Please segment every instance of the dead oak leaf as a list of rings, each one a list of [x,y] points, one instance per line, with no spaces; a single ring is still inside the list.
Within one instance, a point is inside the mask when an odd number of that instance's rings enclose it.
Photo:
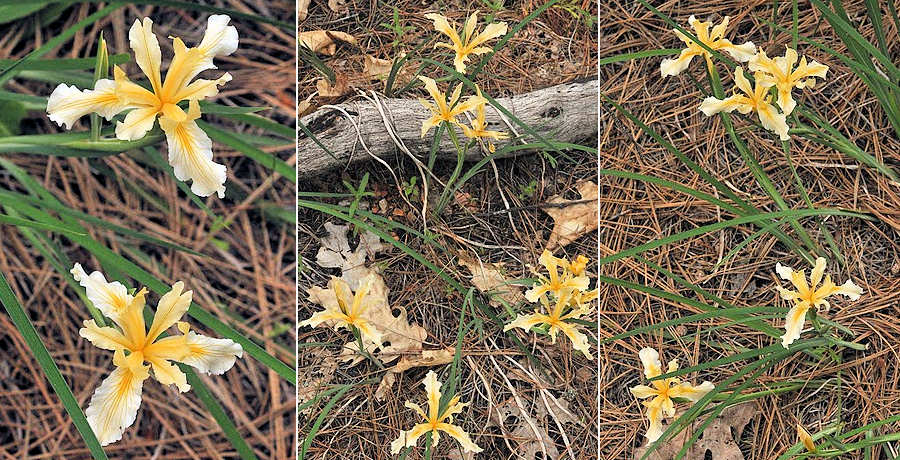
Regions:
[[[327,222],[323,225],[327,234],[320,240],[320,248],[316,255],[316,263],[322,268],[341,268],[341,278],[349,284],[351,288],[355,290],[359,287],[360,282],[371,270],[366,264],[366,259],[372,261],[377,253],[386,250],[385,246],[377,235],[368,231],[361,234],[356,249],[351,249],[347,234],[350,226],[344,225],[337,225]]]
[[[316,83],[317,92],[320,97],[329,98],[334,98],[343,96],[350,93],[352,90],[349,85],[349,81],[346,75],[342,73],[336,72],[335,75],[335,81],[333,85],[325,78],[318,80]]]
[[[375,399],[382,402],[386,397],[388,391],[392,388],[398,374],[415,367],[425,367],[443,365],[452,362],[455,352],[455,348],[443,348],[445,349],[423,350],[418,355],[404,356],[392,367],[387,370],[375,392]]]
[[[355,37],[344,32],[320,30],[299,32],[299,42],[316,53],[329,56],[335,55],[337,48],[337,42],[345,42],[355,46],[357,43]]]
[[[547,202],[560,206],[544,208],[543,209],[554,221],[554,226],[548,239],[545,249],[553,253],[557,248],[567,245],[584,235],[597,230],[599,217],[598,206],[598,185],[588,179],[574,184],[582,200],[574,201],[564,199],[560,194],[550,198]]]
[[[464,266],[472,273],[471,279],[472,283],[480,292],[492,294],[489,304],[495,307],[503,306],[501,300],[510,305],[514,305],[525,299],[523,292],[525,287],[509,283],[511,280],[507,279],[503,274],[501,270],[503,266],[500,262],[495,264],[482,262],[473,255],[460,251],[458,264]]]
[[[683,460],[744,460],[745,458],[737,443],[745,427],[758,411],[753,403],[745,403],[725,408],[718,417],[704,429],[702,439],[697,440],[688,450]],[[675,458],[683,447],[685,443],[692,435],[695,428],[693,424],[683,430],[648,456],[646,460],[671,460]],[[635,449],[634,458],[642,458],[647,449],[646,445]],[[682,415],[678,413],[676,417]]]

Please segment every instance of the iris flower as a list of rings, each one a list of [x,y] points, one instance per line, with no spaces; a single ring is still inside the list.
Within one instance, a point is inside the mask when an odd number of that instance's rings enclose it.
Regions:
[[[691,15],[688,22],[694,31],[694,35],[703,43],[711,49],[717,51],[724,51],[731,55],[734,59],[740,62],[746,62],[755,54],[756,48],[752,42],[747,42],[741,45],[735,45],[723,37],[729,21],[729,16],[724,17],[722,23],[713,27],[710,34],[711,22],[701,22]],[[682,50],[678,58],[663,60],[660,66],[662,76],[674,76],[686,69],[694,56],[700,55],[704,57],[708,67],[712,67],[711,53],[678,30],[674,30],[675,35],[686,44],[686,48]]]
[[[429,371],[422,382],[428,398],[428,409],[427,413],[418,405],[410,401],[405,402],[405,407],[414,410],[425,422],[414,425],[412,429],[405,431],[401,431],[400,436],[391,443],[391,454],[397,454],[406,447],[414,447],[419,438],[427,433],[432,433],[432,445],[437,446],[440,436],[440,432],[444,432],[457,440],[465,451],[475,453],[483,451],[469,437],[467,433],[460,427],[452,424],[453,416],[461,412],[469,404],[460,402],[460,396],[456,395],[450,400],[444,410],[440,412],[441,384],[434,371]]]
[[[462,85],[458,84],[455,88],[449,100],[445,98],[442,92],[438,90],[435,80],[424,76],[418,76],[418,79],[423,82],[427,91],[434,101],[434,104],[427,102],[424,98],[419,98],[420,103],[432,113],[431,117],[423,122],[422,126],[421,135],[423,138],[430,129],[439,125],[443,122],[447,122],[456,125],[460,125],[456,117],[465,112],[471,111],[480,105],[486,102],[482,96],[470,96],[464,101],[460,101]]]
[[[755,83],[755,88],[751,86],[750,82],[745,76],[741,67],[736,67],[734,78],[735,85],[742,91],[742,95],[735,91],[733,95],[723,99],[718,99],[713,96],[706,97],[701,104],[700,109],[705,115],[710,116],[722,112],[731,112],[737,109],[740,113],[745,114],[756,112],[763,127],[778,134],[782,141],[790,140],[786,119],[786,114],[778,112],[777,108],[771,104],[768,93],[772,83],[764,79],[762,73],[758,72],[754,75]]]
[[[864,291],[850,280],[839,286],[835,285],[830,275],[823,275],[826,267],[826,258],[818,257],[807,284],[805,270],[796,271],[779,263],[776,264],[776,272],[783,279],[792,283],[796,290],[789,290],[777,285],[780,296],[785,300],[792,301],[794,305],[787,314],[785,327],[786,332],[782,337],[782,344],[786,348],[800,336],[807,312],[810,308],[830,307],[827,297],[837,294],[843,295],[855,302]]]
[[[471,121],[471,127],[465,125],[461,125],[464,135],[469,138],[480,138],[500,140],[509,138],[508,134],[503,132],[488,130],[485,118],[485,108],[487,101],[483,96],[480,89],[476,87],[477,91],[477,97],[480,103],[475,107],[476,115],[475,119]],[[494,152],[495,148],[493,143],[489,142],[488,145],[489,152]]]
[[[533,287],[525,292],[526,299],[530,302],[537,302],[544,294],[551,294],[556,297],[560,297],[564,291],[570,291],[574,290],[583,291],[587,290],[590,281],[584,274],[584,270],[587,260],[578,258],[575,262],[571,263],[565,259],[555,257],[548,250],[544,250],[539,259],[542,266],[546,268],[549,277],[538,274],[538,283]],[[575,267],[576,273],[570,270]]]
[[[645,399],[644,404],[649,422],[649,427],[645,435],[649,443],[656,441],[664,432],[662,422],[663,417],[671,417],[675,416],[675,410],[673,398],[682,398],[696,402],[716,387],[708,381],[704,381],[701,385],[695,386],[676,377],[671,378],[655,380],[651,382],[652,386],[638,385],[630,389],[631,393],[639,399]],[[644,376],[649,379],[663,374],[658,352],[651,348],[644,348],[638,353],[644,368]],[[677,358],[668,363],[667,374],[678,370]]]
[[[560,296],[556,298],[555,304],[551,309],[550,302],[546,296],[541,296],[539,299],[544,311],[537,307],[532,314],[523,315],[519,314],[513,321],[504,327],[504,332],[517,327],[529,332],[532,327],[546,325],[551,339],[551,343],[556,343],[558,332],[563,332],[570,340],[574,349],[582,352],[586,357],[591,358],[589,343],[586,335],[577,329],[577,323],[566,322],[578,319],[589,312],[589,302],[596,298],[596,290],[584,297],[576,297],[578,291],[566,289],[562,291]]]
[[[315,313],[308,319],[299,323],[299,326],[315,327],[327,322],[333,325],[335,330],[341,327],[351,330],[354,326],[360,333],[362,340],[370,342],[382,348],[382,335],[370,321],[367,312],[369,305],[367,297],[376,278],[374,274],[369,274],[363,280],[355,294],[344,280],[333,276],[327,285],[334,296],[325,300],[325,310]]]
[[[142,289],[132,296],[120,282],[108,282],[98,270],[88,276],[79,263],[70,271],[77,282],[86,289],[87,296],[94,306],[113,322],[115,326],[100,326],[93,319],[85,321],[78,334],[99,348],[113,351],[114,370],[95,391],[85,412],[88,421],[102,446],[120,440],[125,429],[133,424],[140,406],[143,382],[151,376],[164,385],[174,384],[182,393],[191,390],[185,375],[173,362],[178,362],[189,365],[204,373],[219,375],[232,368],[237,358],[242,357],[242,347],[231,340],[210,338],[190,331],[187,323],[180,321],[191,303],[192,291],[183,292],[184,284],[179,281],[160,299],[150,329],[145,331],[144,312],[146,289]],[[176,324],[180,335],[161,336],[167,329]]]
[[[457,72],[465,73],[466,65],[469,55],[478,55],[490,52],[492,48],[481,46],[488,41],[507,34],[507,23],[503,22],[488,24],[480,34],[475,35],[475,28],[477,24],[477,11],[474,11],[465,23],[462,38],[449,23],[446,17],[436,13],[425,14],[426,18],[432,20],[437,31],[445,35],[450,39],[450,43],[442,42],[436,43],[434,47],[442,47],[447,48],[455,52],[454,66]]]
[[[199,101],[217,95],[219,87],[232,79],[227,72],[215,80],[193,79],[202,71],[216,68],[212,58],[232,54],[239,44],[236,28],[228,25],[230,18],[225,15],[211,15],[208,20],[205,34],[198,47],[188,48],[179,37],[173,39],[174,56],[163,79],[161,75],[161,52],[157,37],[152,30],[153,22],[148,18],[135,21],[129,31],[130,46],[134,53],[135,62],[149,80],[150,90],[132,82],[117,65],[114,69],[114,80],[104,79],[98,80],[93,89],[81,90],[63,83],[56,87],[48,101],[47,111],[51,120],[68,129],[82,116],[95,112],[108,120],[126,110],[130,110],[123,120],[116,123],[115,133],[118,139],[132,141],[144,137],[154,126],[157,117],[166,136],[169,154],[168,159],[177,178],[183,181],[192,180],[191,191],[199,196],[208,196],[216,192],[220,198],[224,197],[226,174],[226,166],[212,161],[212,142],[194,121],[200,117]],[[187,112],[178,104],[186,101],[188,106]]]
[[[807,450],[808,452],[813,453],[817,453],[817,448],[813,439],[809,432],[798,422],[796,426],[798,438]]]
[[[792,97],[791,92],[793,88],[812,88],[815,84],[814,78],[826,78],[828,67],[814,60],[808,64],[805,56],[800,59],[799,65],[795,68],[794,67],[798,60],[798,55],[796,51],[786,46],[785,55],[781,57],[769,58],[763,50],[751,58],[748,64],[751,71],[762,72],[761,80],[770,86],[776,86],[778,94],[778,104],[785,115],[789,115],[797,105]]]

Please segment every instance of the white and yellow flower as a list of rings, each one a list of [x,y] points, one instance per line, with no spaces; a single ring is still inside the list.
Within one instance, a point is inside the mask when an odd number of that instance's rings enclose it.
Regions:
[[[215,339],[191,332],[187,323],[180,321],[191,303],[192,291],[183,292],[184,286],[182,282],[175,283],[170,291],[160,298],[150,329],[145,331],[144,312],[146,289],[142,289],[132,296],[120,282],[108,282],[100,272],[96,271],[88,275],[78,263],[70,272],[86,291],[87,297],[95,307],[113,322],[115,326],[99,326],[94,319],[85,321],[78,334],[99,348],[113,351],[114,370],[95,391],[85,412],[88,422],[102,446],[120,440],[125,429],[133,424],[140,406],[143,382],[151,375],[163,385],[174,384],[182,393],[191,390],[185,375],[173,362],[178,362],[189,365],[204,373],[219,375],[230,369],[242,354],[242,347],[229,339]],[[160,337],[166,330],[177,323],[178,334]]]
[[[553,256],[548,250],[544,250],[539,258],[539,262],[548,272],[548,277],[538,274],[538,283],[524,293],[526,298],[529,302],[537,302],[544,294],[551,294],[558,298],[566,291],[586,291],[589,285],[589,279],[584,273],[587,261],[587,257],[581,256],[571,263],[567,260]]]
[[[798,422],[796,426],[799,441],[803,444],[807,451],[811,453],[816,453],[818,450],[812,437],[810,433]]]
[[[359,332],[363,341],[373,343],[379,348],[383,347],[382,340],[383,335],[372,322],[368,314],[369,304],[367,297],[376,279],[376,274],[369,274],[362,281],[355,294],[344,280],[333,276],[327,285],[334,297],[324,297],[323,302],[325,310],[315,313],[308,319],[300,322],[299,326],[316,327],[324,323],[332,326],[336,330],[341,327],[351,330],[355,327]]]
[[[432,113],[431,117],[423,122],[421,132],[423,138],[430,129],[439,125],[443,122],[447,122],[458,126],[462,126],[456,118],[461,114],[475,109],[479,105],[483,104],[487,101],[482,96],[470,96],[464,101],[460,101],[462,85],[458,83],[448,101],[444,95],[437,87],[435,80],[424,76],[418,76],[418,79],[423,82],[426,90],[432,98],[434,104],[430,103],[423,98],[419,98],[420,103]]]
[[[498,131],[488,130],[485,115],[485,108],[487,101],[482,94],[480,88],[476,87],[477,92],[478,104],[475,108],[476,116],[471,122],[471,127],[465,125],[461,125],[464,135],[469,138],[476,139],[486,139],[503,140],[509,137],[507,133]],[[493,153],[495,151],[495,147],[493,143],[488,140],[488,150]]]
[[[231,75],[226,73],[214,80],[194,79],[201,71],[217,68],[212,62],[215,57],[233,54],[239,44],[236,28],[228,25],[230,18],[225,15],[213,15],[208,18],[206,33],[198,47],[188,48],[179,37],[173,39],[174,57],[163,80],[161,72],[162,60],[158,39],[152,30],[153,22],[148,18],[135,21],[129,31],[129,41],[137,64],[149,81],[150,90],[131,81],[117,65],[114,69],[114,80],[104,79],[98,80],[93,89],[79,90],[75,87],[60,83],[50,96],[47,111],[51,120],[68,129],[82,116],[95,112],[108,120],[123,111],[130,110],[122,121],[117,121],[115,132],[118,139],[131,141],[144,137],[153,127],[158,117],[169,148],[169,160],[179,181],[192,180],[191,191],[200,196],[208,196],[215,193],[224,198],[226,174],[225,166],[212,161],[211,141],[195,122],[200,115],[198,101],[214,96],[218,93],[218,87],[231,80]],[[188,101],[188,112],[177,104]]]
[[[830,275],[824,275],[826,264],[826,258],[818,257],[807,283],[805,270],[796,271],[779,263],[776,264],[776,272],[783,280],[790,281],[796,290],[789,290],[777,285],[780,296],[785,300],[793,302],[793,306],[787,314],[785,327],[786,332],[782,337],[782,345],[786,348],[800,336],[806,315],[810,308],[816,308],[823,307],[827,310],[831,306],[826,297],[837,294],[843,295],[855,302],[863,293],[863,289],[854,284],[852,280],[848,280],[838,287],[832,280]]]
[[[793,88],[812,88],[815,84],[814,78],[826,78],[828,67],[816,61],[808,62],[805,56],[801,58],[796,68],[794,66],[798,60],[798,52],[786,46],[785,55],[781,57],[770,58],[761,50],[751,58],[748,64],[751,71],[763,73],[759,79],[769,85],[777,87],[778,97],[778,103],[784,114],[789,115],[797,104],[792,97],[791,92]]]
[[[638,385],[630,389],[631,393],[637,398],[646,400],[642,403],[646,408],[646,412],[649,422],[649,427],[645,435],[649,443],[656,441],[664,433],[662,423],[663,417],[673,417],[675,413],[674,398],[682,398],[696,402],[716,387],[710,382],[705,380],[700,386],[695,386],[676,377],[651,381],[652,386]],[[663,374],[658,352],[651,348],[642,348],[639,353],[639,357],[643,365],[645,377],[649,379]],[[668,364],[667,374],[678,370],[677,360],[673,359]]]
[[[551,343],[555,344],[559,332],[565,334],[572,343],[573,349],[582,352],[588,359],[592,358],[587,336],[578,330],[578,323],[568,322],[576,320],[590,311],[589,302],[596,298],[596,290],[584,297],[576,297],[579,291],[569,290],[563,290],[560,296],[555,298],[555,305],[551,308],[548,296],[541,296],[539,299],[543,309],[536,308],[532,314],[524,315],[520,314],[510,323],[504,327],[504,333],[514,328],[520,328],[529,332],[533,326],[548,326],[547,332],[551,339]]]
[[[469,437],[467,433],[459,426],[452,424],[454,415],[458,414],[469,404],[460,402],[460,395],[455,395],[448,403],[444,410],[440,412],[441,384],[434,371],[429,371],[422,383],[424,385],[428,400],[428,411],[426,412],[418,405],[410,401],[405,401],[405,407],[414,410],[425,422],[414,425],[412,429],[401,432],[398,438],[391,442],[391,454],[397,454],[405,448],[415,446],[419,438],[430,432],[433,446],[437,446],[440,438],[440,432],[444,432],[457,440],[464,451],[475,453],[483,451]]]
[[[756,53],[756,46],[751,42],[747,42],[741,45],[735,45],[723,37],[730,18],[726,15],[721,23],[713,27],[710,34],[711,22],[703,22],[696,19],[694,15],[691,15],[688,22],[693,29],[696,37],[709,48],[716,51],[724,51],[731,55],[734,59],[740,62],[746,62]],[[711,53],[678,30],[673,30],[677,37],[684,42],[687,47],[682,50],[678,58],[663,60],[660,66],[662,76],[674,76],[686,69],[694,56],[704,56],[708,67],[712,67]]]
[[[462,36],[450,25],[447,18],[437,13],[430,13],[425,15],[426,18],[433,21],[435,29],[449,38],[451,43],[440,42],[434,46],[447,48],[455,52],[454,66],[457,72],[465,73],[466,65],[469,55],[477,55],[489,53],[492,49],[481,45],[492,39],[505,35],[507,31],[507,23],[503,22],[488,24],[481,33],[475,35],[478,11],[474,11],[465,23]]]
[[[771,104],[768,92],[773,83],[764,79],[761,72],[757,72],[754,76],[755,82],[755,88],[751,86],[741,67],[736,67],[734,77],[735,84],[742,94],[735,91],[733,95],[721,100],[713,96],[706,97],[700,105],[700,109],[705,115],[710,116],[722,112],[730,112],[737,110],[744,115],[755,111],[763,127],[778,134],[780,139],[784,141],[789,140],[788,127],[785,114],[779,112],[777,108]]]

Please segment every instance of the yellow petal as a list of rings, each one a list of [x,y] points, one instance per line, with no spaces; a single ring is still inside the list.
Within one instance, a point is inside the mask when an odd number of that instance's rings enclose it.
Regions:
[[[364,318],[355,318],[352,324],[360,331],[361,339],[365,342],[369,342],[375,345],[379,348],[383,348],[383,335],[374,325]]]
[[[144,353],[146,357],[155,359],[181,361],[190,350],[187,343],[187,337],[183,335],[170,335],[147,345],[144,349]]]
[[[786,332],[781,338],[783,347],[787,349],[791,343],[800,337],[806,314],[810,307],[809,303],[804,301],[799,303],[790,309],[786,317],[786,322],[785,326]]]
[[[726,39],[721,40],[720,50],[724,50],[739,62],[748,62],[756,53],[756,47],[754,43],[750,41],[744,43],[740,45],[735,45]]]
[[[186,375],[175,365],[163,359],[151,358],[150,361],[154,376],[161,384],[166,385],[175,384],[181,392],[185,392],[189,391],[191,387],[187,382]]]
[[[123,102],[128,104],[128,107],[157,107],[159,104],[159,98],[153,92],[149,91],[145,88],[130,81],[123,70],[118,66],[114,66],[114,75],[117,95]]]
[[[437,379],[436,372],[429,370],[422,382],[425,389],[428,400],[428,416],[430,420],[436,420],[439,414],[438,413],[441,395],[440,390],[442,384]]]
[[[190,331],[187,335],[188,353],[179,361],[191,366],[204,373],[219,375],[232,368],[237,358],[242,358],[243,351],[241,346],[229,339],[216,339],[194,333]]]
[[[124,122],[117,122],[116,129],[116,138],[130,141],[142,138],[154,125],[156,119],[157,111],[156,107],[147,107],[145,108],[138,108],[131,111],[126,115]]]
[[[96,113],[108,120],[128,107],[116,94],[116,85],[114,81],[107,79],[101,79],[96,82],[94,89],[81,91],[74,86],[69,86],[63,83],[58,85],[51,94],[48,100],[47,111],[49,118],[60,126],[70,129],[79,118],[90,113]]]
[[[184,121],[178,122],[166,117],[160,117],[160,125],[166,136],[168,151],[168,160],[177,179],[183,181],[191,180],[191,191],[198,196],[205,197],[216,193],[219,198],[224,198],[227,175],[227,170],[226,166],[213,161],[212,142],[208,135],[196,124],[193,114],[189,114]],[[197,101],[191,101],[191,112],[197,105]]]
[[[436,427],[437,429],[446,433],[458,441],[464,451],[475,453],[482,452],[482,449],[478,446],[470,439],[468,434],[460,427],[447,423],[439,423]]]
[[[854,284],[852,280],[847,280],[844,284],[840,286],[833,291],[835,294],[839,294],[843,295],[847,297],[853,301],[858,300],[863,293],[864,292],[862,288]]]
[[[450,26],[446,17],[436,13],[427,13],[424,17],[434,22],[435,30],[449,37],[453,45],[457,49],[461,49],[462,45],[460,38],[454,28]]]
[[[171,326],[176,324],[186,312],[190,305],[192,298],[192,291],[183,292],[184,287],[184,283],[179,281],[172,286],[171,290],[160,298],[151,326],[147,334],[148,342],[154,342],[159,335]]]
[[[507,22],[502,22],[500,23],[493,23],[486,26],[484,30],[468,42],[468,46],[471,51],[470,52],[474,51],[474,48],[488,41],[502,36],[506,34],[508,30]]]
[[[691,48],[687,48],[682,50],[678,58],[674,59],[664,59],[659,66],[662,77],[678,75],[688,67],[693,57],[701,53],[696,50]]]
[[[639,357],[643,365],[645,377],[649,379],[662,374],[661,368],[662,366],[660,361],[658,352],[652,348],[647,347],[639,350]]]
[[[424,410],[417,404],[414,403],[410,401],[406,401],[404,404],[405,407],[415,411],[418,414],[426,421],[428,420],[428,417]]]
[[[529,332],[531,328],[537,325],[544,324],[550,319],[545,315],[536,312],[533,314],[524,315],[520,314],[511,322],[504,327],[504,332],[508,331],[514,328],[520,328],[527,332]]]
[[[419,438],[431,430],[431,424],[418,424],[408,431],[401,431],[401,432],[398,438],[391,442],[390,449],[392,454],[397,454],[406,447],[413,447]]]
[[[630,392],[636,397],[640,399],[645,399],[650,397],[654,397],[658,395],[658,390],[652,387],[645,385],[638,385],[630,388]]]
[[[646,414],[649,422],[649,426],[645,436],[650,444],[655,441],[664,433],[661,421],[662,421],[662,400],[657,403],[652,403],[647,406]]]
[[[738,95],[733,95],[724,99],[718,99],[712,96],[706,97],[702,102],[699,108],[707,117],[722,112],[731,112],[737,109],[742,113],[746,113],[753,109],[748,106],[748,102],[746,97]]]
[[[798,438],[807,450],[808,452],[813,453],[817,453],[817,448],[810,434],[801,424],[797,423],[796,425]]]
[[[117,367],[101,384],[95,391],[85,412],[86,417],[89,424],[95,433],[101,445],[105,446],[121,439],[124,430],[133,424],[140,406],[143,381],[149,376],[146,368],[136,371],[126,367]],[[117,351],[117,356],[123,352]],[[125,358],[119,358],[120,362]]]
[[[129,31],[129,42],[135,56],[135,61],[143,72],[149,79],[154,92],[159,94],[162,87],[160,70],[161,64],[161,53],[157,37],[152,30],[153,21],[148,18],[144,18],[142,22],[136,19]]]
[[[173,99],[179,101],[186,100],[203,100],[214,96],[218,94],[218,87],[227,83],[232,80],[232,76],[228,73],[224,73],[220,78],[214,80],[198,79],[188,85],[176,93]]]
[[[779,135],[780,140],[785,141],[790,139],[788,132],[789,129],[786,122],[786,117],[784,113],[778,113],[774,106],[768,103],[763,103],[761,107],[757,107],[757,112],[762,126],[766,129],[774,132]]]
[[[570,340],[574,349],[583,353],[588,359],[592,359],[592,356],[590,352],[590,347],[588,339],[586,335],[578,331],[573,324],[563,322],[559,322],[553,327],[555,327],[562,331]]]
[[[823,257],[818,257],[815,262],[815,264],[810,276],[810,286],[814,289],[822,280],[827,263],[826,259]]]
[[[686,382],[681,383],[671,388],[668,393],[670,397],[676,397],[685,398],[690,400],[696,402],[716,387],[711,382],[705,381],[696,387]]]
[[[96,324],[95,320],[87,320],[82,323],[84,327],[79,330],[79,335],[88,340],[95,346],[102,349],[111,350],[122,350],[130,347],[131,345],[126,337],[119,331],[112,327],[106,326],[102,327]]]
[[[435,80],[421,75],[417,78],[423,82],[426,90],[435,102],[438,113],[445,113],[449,111],[443,94],[438,89]]]

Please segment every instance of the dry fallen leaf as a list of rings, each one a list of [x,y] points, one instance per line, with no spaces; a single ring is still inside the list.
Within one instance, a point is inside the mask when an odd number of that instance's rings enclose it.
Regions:
[[[588,202],[565,205],[573,202],[558,195],[550,198],[547,202],[562,206],[558,207],[550,207],[542,209],[554,220],[554,225],[546,245],[546,249],[551,252],[560,247],[565,246],[586,234],[597,230],[599,217],[598,206],[598,184],[588,180],[579,182],[575,185],[581,197],[578,201],[591,200]]]
[[[337,31],[316,30],[312,31],[299,32],[299,39],[301,43],[313,51],[320,54],[332,56],[336,53],[337,47],[336,41],[342,41],[353,45],[357,44],[356,40],[352,35],[342,32]]]
[[[523,292],[525,287],[513,284],[509,284],[511,280],[507,279],[501,272],[502,264],[483,263],[472,255],[462,252],[459,255],[459,264],[464,266],[470,271],[472,283],[480,292],[486,293],[491,292],[493,294],[489,304],[496,307],[502,306],[501,299],[511,305],[513,305],[525,299]]]
[[[328,0],[328,6],[331,11],[337,13],[341,13],[345,12],[349,10],[348,6],[346,4],[346,0]]]
[[[346,75],[339,73],[335,73],[335,82],[333,86],[328,80],[324,78],[317,81],[316,86],[319,96],[328,98],[331,97],[339,97],[350,93],[351,91]]]
[[[452,362],[455,351],[452,347],[447,349],[426,350],[422,350],[420,354],[412,356],[404,356],[393,367],[389,368],[387,372],[382,379],[375,393],[375,399],[379,401],[383,401],[396,380],[396,376],[405,371],[415,367],[422,367],[442,365]]]
[[[365,264],[367,256],[371,262],[377,253],[387,248],[381,241],[378,236],[368,231],[360,235],[359,242],[355,250],[351,250],[347,235],[350,226],[344,225],[337,225],[327,222],[323,225],[327,235],[320,240],[321,245],[316,256],[316,263],[323,268],[340,268],[342,272],[341,278],[349,284],[354,291],[359,285],[361,279],[365,277],[371,270]]]
[[[519,459],[533,460],[546,458],[557,459],[563,458],[556,446],[556,442],[548,431],[551,424],[556,430],[556,422],[562,424],[579,422],[565,414],[569,411],[567,403],[561,399],[555,399],[562,408],[558,407],[552,408],[558,417],[555,423],[540,398],[533,402],[528,400],[524,395],[520,395],[519,399],[524,402],[532,403],[524,410],[518,406],[514,398],[510,398],[498,406],[492,411],[486,429],[493,426],[502,427],[508,439],[516,439],[519,444],[514,446]],[[508,422],[509,418],[513,418],[513,422]],[[534,423],[534,429],[528,422]]]
[[[745,459],[735,439],[739,439],[745,427],[757,412],[756,406],[752,403],[746,403],[726,408],[703,432],[703,437],[694,443],[683,458],[685,460],[741,460]],[[695,428],[692,424],[648,456],[646,460],[671,460],[675,458],[686,442],[692,435]],[[646,446],[635,449],[635,458],[641,458],[646,450]],[[682,415],[677,412],[676,417]]]
[[[308,14],[308,9],[311,0],[299,0],[298,7],[298,22],[301,22],[305,20]]]
[[[338,366],[338,364],[335,353],[324,347],[311,347],[307,349],[309,354],[309,360],[313,365],[304,368],[304,372],[298,373],[298,399],[297,404],[302,404],[311,400],[318,394],[326,388],[331,381]],[[315,407],[312,405],[304,409],[303,413],[307,414]]]

